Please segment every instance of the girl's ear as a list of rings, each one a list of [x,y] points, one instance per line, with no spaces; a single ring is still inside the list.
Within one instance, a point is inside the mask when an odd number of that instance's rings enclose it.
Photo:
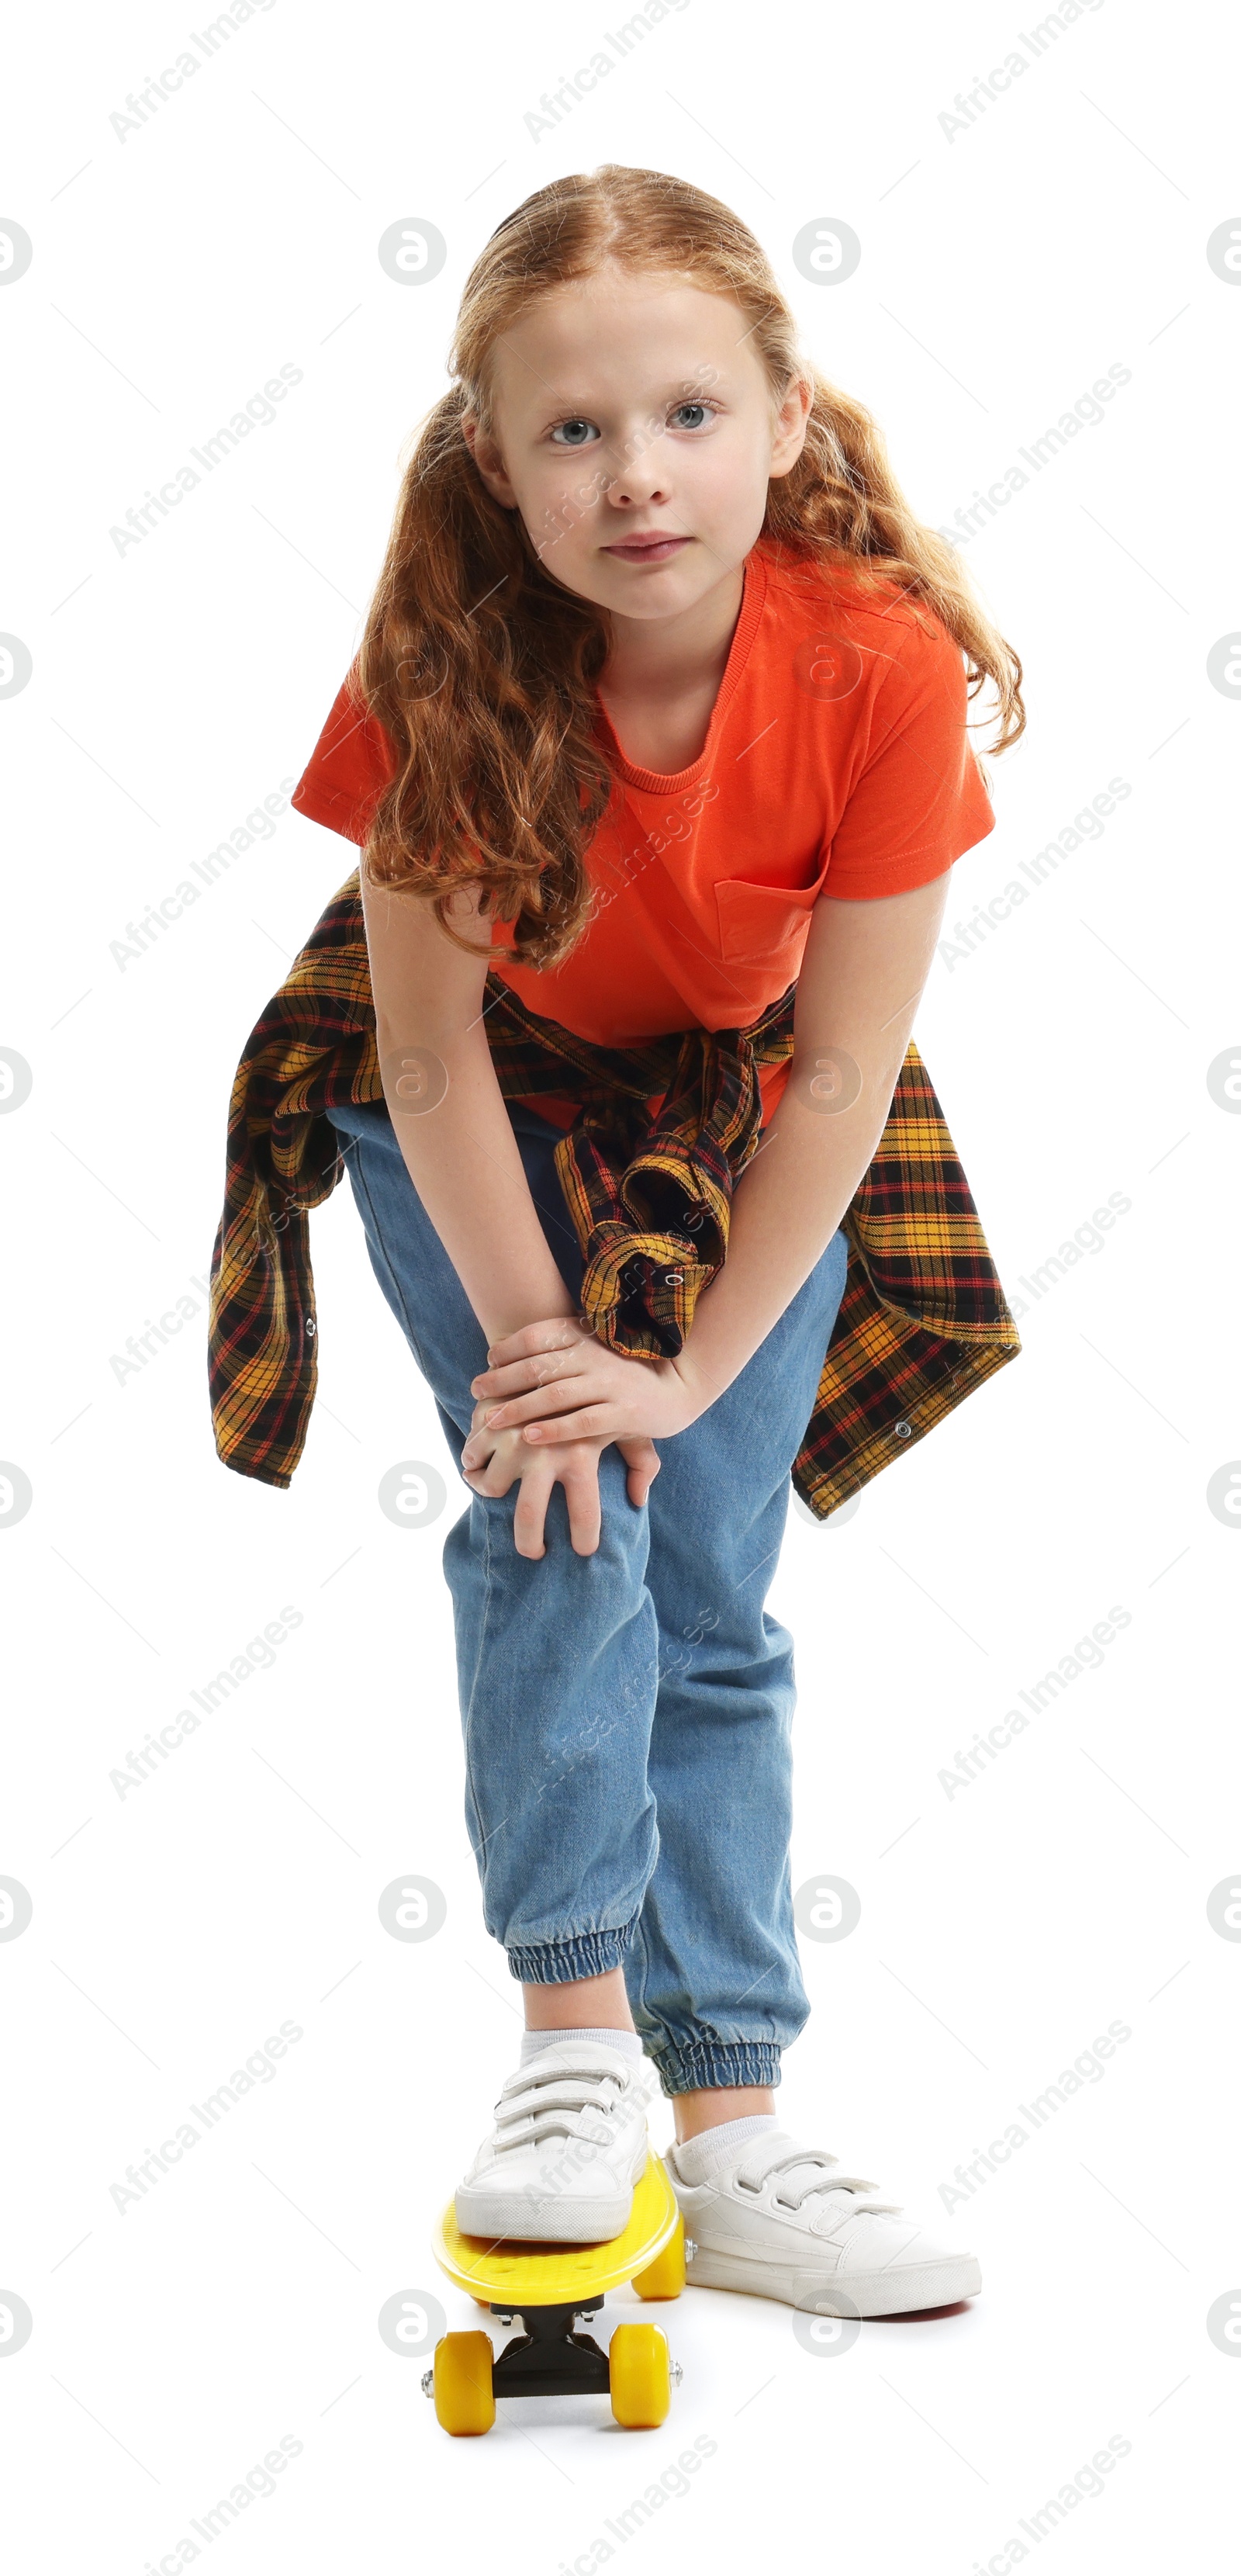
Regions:
[[[805,443],[809,417],[813,402],[813,387],[807,378],[795,378],[790,385],[776,417],[773,433],[772,457],[769,469],[770,477],[777,478],[788,474],[801,456]]]
[[[491,496],[504,507],[516,509],[517,497],[504,469],[502,455],[493,435],[482,427],[475,414],[463,414],[461,422],[462,435],[479,474]]]

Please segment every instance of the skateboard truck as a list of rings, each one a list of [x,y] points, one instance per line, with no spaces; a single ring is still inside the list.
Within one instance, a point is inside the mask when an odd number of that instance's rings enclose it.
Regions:
[[[597,2316],[604,2304],[601,2296],[584,2309],[567,2306],[530,2307],[523,2321],[526,2330],[503,2349],[491,2366],[493,2398],[571,2394],[610,2394],[609,2354],[588,2334],[573,2331],[578,2318]],[[672,2387],[680,2386],[684,2369],[679,2361],[669,2358],[668,2379]],[[434,2369],[425,2372],[420,2383],[425,2397],[434,2397]],[[515,2317],[493,2305],[491,2311],[502,2326],[511,2327]]]
[[[569,2306],[532,2307],[521,2319],[525,2330],[498,2353],[493,2366],[493,2396],[608,2395],[610,2386],[608,2354],[589,2333],[575,2331],[575,2318],[597,2316],[603,2305],[601,2298],[582,2311]]]

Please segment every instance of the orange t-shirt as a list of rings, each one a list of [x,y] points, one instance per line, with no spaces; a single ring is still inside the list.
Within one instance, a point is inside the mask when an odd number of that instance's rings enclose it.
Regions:
[[[618,782],[585,856],[595,907],[587,930],[563,965],[540,971],[499,961],[494,970],[530,1008],[595,1043],[618,1046],[695,1025],[714,1031],[748,1025],[796,981],[817,897],[875,899],[918,887],[939,875],[994,828],[994,813],[965,730],[966,682],[962,651],[932,612],[888,583],[867,597],[847,570],[803,560],[782,563],[763,540],[746,559],[742,604],[702,754],[687,769],[665,776],[629,762],[601,706],[598,725]],[[297,810],[362,845],[375,804],[395,765],[387,738],[345,681],[292,801]],[[784,1065],[763,1077],[764,1117],[770,1117],[788,1076]],[[574,1104],[540,1099],[530,1105],[567,1127]],[[512,924],[496,923],[495,938],[508,939]]]

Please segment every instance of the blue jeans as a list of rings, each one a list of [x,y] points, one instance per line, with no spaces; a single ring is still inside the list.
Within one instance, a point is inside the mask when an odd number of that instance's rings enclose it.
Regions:
[[[512,1528],[516,1497],[475,1497],[447,1535],[443,1561],[453,1600],[466,1770],[466,1817],[482,1883],[485,1922],[522,1982],[561,1983],[623,1967],[633,2018],[665,2091],[778,2083],[780,2055],[808,2018],[794,1932],[788,1849],[791,1815],[792,1638],[762,1607],[784,1535],[791,1466],[804,1436],[845,1277],[846,1241],[841,1231],[740,1376],[697,1422],[659,1447],[662,1465],[644,1508],[632,1506],[615,1445],[599,1457],[602,1530],[597,1554],[572,1551],[563,1488],[552,1491],[542,1560],[517,1555]],[[445,1436],[458,1465],[473,1413],[470,1379],[486,1366],[486,1338],[412,1184],[384,1102],[332,1111],[379,1283],[434,1394]],[[552,1158],[560,1130],[513,1103],[509,1112],[543,1229],[571,1295],[580,1288],[581,1259]]]

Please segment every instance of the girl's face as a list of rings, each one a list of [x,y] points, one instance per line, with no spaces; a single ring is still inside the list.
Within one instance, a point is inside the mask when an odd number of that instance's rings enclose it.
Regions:
[[[811,392],[795,382],[778,413],[742,311],[729,299],[670,277],[637,275],[612,267],[589,280],[549,291],[497,345],[493,375],[493,431],[487,435],[471,415],[462,425],[486,488],[503,506],[517,510],[545,567],[565,588],[623,617],[656,621],[685,613],[741,564],[761,532],[770,478],[788,473],[802,451]]]

